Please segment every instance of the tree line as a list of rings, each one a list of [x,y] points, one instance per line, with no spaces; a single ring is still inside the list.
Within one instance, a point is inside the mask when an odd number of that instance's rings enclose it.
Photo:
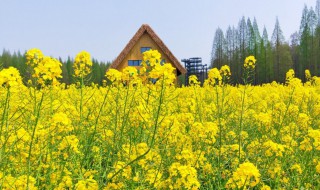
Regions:
[[[11,53],[10,51],[4,49],[1,55],[0,56],[0,69],[3,68],[7,68],[11,66],[12,66],[18,69],[20,73],[23,78],[24,83],[27,83],[28,80],[32,78],[31,73],[31,68],[26,64],[26,60],[25,53],[22,54],[20,51]],[[85,80],[86,84],[90,84],[92,83],[102,85],[106,71],[110,65],[112,63],[108,62],[103,62],[99,61],[96,59],[92,58],[92,71]],[[72,84],[78,81],[76,79],[74,76],[74,71],[73,67],[74,59],[70,57],[69,57],[65,60],[60,59],[62,58],[58,58],[58,59],[62,65],[61,70],[62,68],[62,79],[60,79],[60,82],[67,84]]]
[[[215,67],[219,68],[223,65],[229,65],[232,73],[231,83],[241,83],[241,79],[243,70],[242,66],[245,58],[250,55],[254,55],[257,60],[254,83],[257,84],[266,83],[274,81],[280,82],[284,82],[286,73],[290,68],[294,69],[297,77],[305,81],[305,70],[309,69],[312,75],[320,76],[320,0],[316,0],[316,9],[312,7],[308,8],[305,4],[302,14],[299,31],[294,32],[290,37],[290,41],[286,41],[280,26],[278,18],[276,18],[274,29],[270,39],[265,26],[261,35],[258,26],[257,21],[254,17],[253,21],[249,18],[242,17],[239,22],[237,27],[229,26],[225,33],[220,27],[215,32],[211,54],[211,68]]]

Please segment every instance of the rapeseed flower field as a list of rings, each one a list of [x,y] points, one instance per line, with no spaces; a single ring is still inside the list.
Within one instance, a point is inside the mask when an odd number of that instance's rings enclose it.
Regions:
[[[255,67],[258,62],[252,55],[244,59],[244,84],[235,86],[227,85],[232,72],[228,66],[210,69],[205,85],[200,86],[196,76],[189,77],[191,86],[176,88],[174,69],[169,63],[161,64],[161,56],[155,49],[145,52],[141,68],[128,67],[121,72],[113,69],[107,70],[106,77],[111,84],[102,86],[84,85],[84,77],[90,73],[91,66],[90,53],[80,52],[74,62],[75,76],[78,80],[76,84],[68,86],[58,83],[61,76],[61,64],[58,60],[44,55],[37,49],[31,49],[26,54],[28,64],[32,69],[33,80],[24,85],[17,69],[11,67],[0,71],[0,189],[73,189],[78,190],[91,189],[284,189],[320,189],[320,78],[311,76],[310,71],[306,71],[308,81],[304,83],[294,77],[294,70],[289,70],[286,76],[286,84],[273,83],[256,86],[251,85]]]

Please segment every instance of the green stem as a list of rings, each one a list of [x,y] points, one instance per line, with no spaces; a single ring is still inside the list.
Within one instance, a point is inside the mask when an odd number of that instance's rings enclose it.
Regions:
[[[35,112],[36,114],[36,118],[32,133],[31,140],[30,140],[28,156],[27,163],[28,172],[27,175],[27,190],[29,187],[29,179],[31,168],[31,164],[32,148],[35,134],[36,130],[36,129],[39,119],[41,108],[44,96],[44,94],[43,92],[39,103],[39,104],[36,108]]]
[[[84,81],[82,76],[81,78],[80,87],[80,121],[82,124],[83,112],[83,85]]]
[[[87,159],[87,157],[89,153],[90,148],[92,147],[92,143],[97,130],[97,128],[98,122],[104,107],[106,103],[107,98],[110,90],[111,86],[109,86],[108,90],[104,97],[103,102],[100,108],[97,116],[96,119],[93,133],[90,135],[87,146],[86,151],[84,155],[84,161],[83,159],[82,163],[86,161],[90,162],[89,161],[89,159]]]
[[[2,138],[3,133],[2,135],[3,130],[4,122],[6,123],[6,130],[8,127],[8,116],[9,110],[10,94],[10,90],[8,87],[7,92],[5,103],[5,105],[2,116],[2,121],[0,129],[0,139],[2,139]],[[5,156],[6,142],[4,142],[2,148],[1,146],[0,160],[3,160],[2,156],[3,154],[2,155],[3,152]]]
[[[241,158],[241,134],[243,122],[244,107],[245,99],[247,85],[245,84],[242,96],[241,105],[241,113],[240,117],[239,130],[238,139],[239,137],[238,142],[239,148],[238,150],[239,162]]]
[[[52,88],[52,84],[50,87],[50,111],[51,117],[53,114],[53,101]]]
[[[149,148],[148,149],[146,152],[138,156],[134,159],[128,163],[123,167],[113,174],[108,181],[111,182],[113,178],[119,174],[121,172],[127,167],[137,161],[141,159],[150,152],[150,151],[153,147],[155,142],[155,137],[159,123],[158,124],[160,112],[161,110],[161,106],[163,102],[164,88],[164,79],[162,82],[162,86],[160,95],[159,100],[159,105],[157,110],[157,114],[155,120],[154,127],[155,125],[154,130],[152,136],[152,137]]]
[[[10,90],[11,89],[7,88],[7,92],[6,96],[5,105],[2,116],[2,119],[0,133],[0,137],[1,137],[3,130],[4,123],[6,123],[6,126],[8,126],[8,114],[10,95]]]
[[[216,84],[215,88],[216,92],[216,104],[218,112],[217,114],[218,120],[219,136],[219,145],[218,162],[218,178],[221,179],[221,155],[222,139],[222,128],[220,118],[220,114],[219,97],[218,87]],[[218,180],[218,187],[220,187],[220,180]]]
[[[126,119],[125,120],[126,116],[125,118],[126,114],[126,108],[127,106],[129,93],[130,85],[129,86],[128,84],[125,98],[123,112],[123,117],[121,125],[120,133],[120,137],[119,144],[122,145],[123,138],[123,134],[126,122],[125,123]],[[121,119],[121,116],[120,117]]]

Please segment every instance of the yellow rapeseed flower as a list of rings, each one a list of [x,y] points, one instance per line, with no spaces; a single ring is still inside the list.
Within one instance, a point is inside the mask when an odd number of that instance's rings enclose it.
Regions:
[[[156,65],[161,63],[161,54],[157,51],[159,50],[154,50],[150,49],[150,50],[144,52],[143,55],[143,60],[142,65],[145,66],[150,66],[152,67]]]
[[[75,60],[73,66],[76,78],[77,77],[78,77],[82,78],[88,75],[91,71],[92,64],[91,57],[89,53],[85,51],[82,51],[76,55]]]
[[[270,186],[266,185],[263,185],[260,190],[271,190]]]
[[[249,162],[244,162],[246,163],[240,164],[240,165],[235,172],[233,172],[232,178],[229,179],[226,185],[226,188],[239,189],[246,189],[249,187],[255,187],[260,181],[260,177],[261,175],[259,171],[253,164]]]
[[[41,60],[42,60],[44,56],[42,52],[40,52],[42,51],[36,48],[34,48],[29,50],[28,50],[25,55],[26,55],[26,60],[27,60],[26,64],[31,66],[34,67],[38,65]]]
[[[93,179],[86,179],[82,180],[79,180],[77,184],[75,186],[75,190],[97,190],[99,189],[99,185],[98,185],[97,181],[96,181]]]
[[[180,163],[176,162],[172,164],[169,169],[170,176],[168,180],[170,185],[169,186],[170,189],[179,189],[183,188],[188,189],[196,189],[200,188],[200,184],[197,178],[197,172],[195,168],[189,165],[181,165]]]
[[[254,69],[255,68],[256,60],[254,56],[252,55],[251,55],[247,57],[246,58],[244,62],[244,68],[249,69]]]
[[[121,81],[122,77],[122,72],[119,71],[115,69],[109,69],[106,73],[105,77],[106,76],[111,82],[117,82]]]
[[[286,82],[289,83],[291,79],[292,80],[295,76],[295,73],[293,69],[289,69],[289,70],[286,74]]]
[[[307,81],[310,81],[312,78],[310,71],[311,70],[306,69],[305,72],[305,76]]]
[[[9,68],[1,70],[0,73],[0,86],[4,86],[8,88],[11,87],[18,86],[22,84],[22,79],[20,75],[20,73],[17,69],[13,67],[9,67]]]
[[[222,77],[219,70],[216,68],[212,68],[214,69],[209,70],[208,75],[208,77],[205,82],[206,85],[214,86],[215,85],[220,85],[222,81]]]
[[[137,73],[137,69],[136,68],[132,66],[127,66],[129,67],[124,68],[122,72],[122,81],[124,82],[128,82],[133,80],[137,78],[138,77]]]
[[[196,75],[192,75],[190,76],[189,77],[189,84],[192,85],[199,85],[200,83],[198,80],[197,76]]]
[[[229,79],[231,75],[230,67],[227,65],[223,65],[220,69],[220,73],[222,77],[226,77],[224,78]]]
[[[300,174],[302,174],[302,170],[300,165],[299,164],[295,164],[293,165],[289,168],[293,171],[294,171],[298,172]]]
[[[56,59],[46,56],[44,56],[40,62],[34,67],[34,72],[33,77],[37,78],[38,79],[38,83],[44,86],[48,83],[49,84],[51,84],[55,86],[59,84],[58,80],[56,79],[61,78],[63,77],[61,76],[62,72],[61,68],[62,64]]]

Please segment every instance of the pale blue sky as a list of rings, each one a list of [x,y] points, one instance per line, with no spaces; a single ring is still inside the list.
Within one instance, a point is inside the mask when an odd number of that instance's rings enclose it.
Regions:
[[[277,15],[284,34],[288,41],[291,34],[299,29],[301,15],[304,5],[315,7],[316,0],[207,0],[163,0],[159,1],[143,0],[48,0],[0,0],[0,49],[4,48],[12,52],[19,50],[23,52],[28,49],[36,47],[42,50],[45,54],[66,59],[69,54],[73,58],[79,51],[84,50],[90,52],[92,56],[102,61],[111,61],[119,54],[141,25],[145,23],[149,24],[177,58],[202,57],[204,63],[208,63],[210,59],[210,54],[215,31],[219,26],[224,32],[229,25],[237,26],[240,18],[243,16],[252,18],[256,17],[260,31],[266,26],[270,38]]]

